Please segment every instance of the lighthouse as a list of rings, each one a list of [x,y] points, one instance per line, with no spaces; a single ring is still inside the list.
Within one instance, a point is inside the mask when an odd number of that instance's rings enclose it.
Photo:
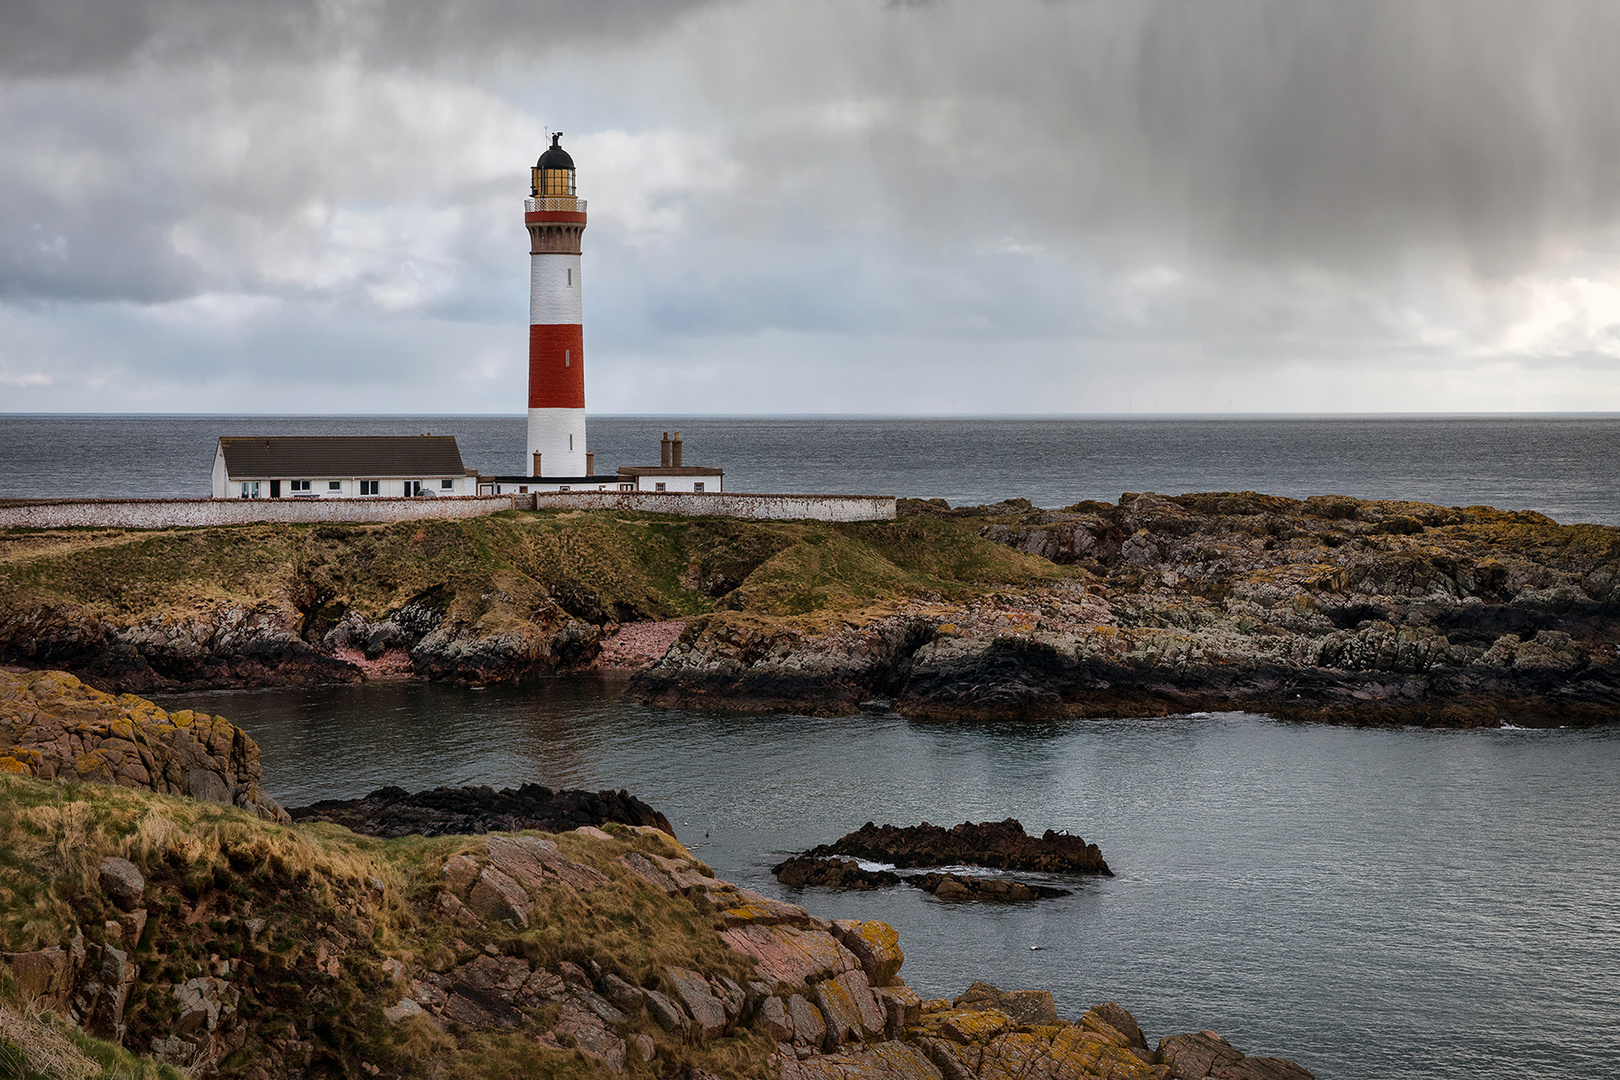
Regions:
[[[530,240],[531,274],[526,475],[585,478],[594,473],[594,455],[587,451],[582,316],[581,239],[586,223],[586,201],[577,198],[575,165],[570,155],[560,147],[560,131],[532,169],[531,196],[525,201],[525,223]]]

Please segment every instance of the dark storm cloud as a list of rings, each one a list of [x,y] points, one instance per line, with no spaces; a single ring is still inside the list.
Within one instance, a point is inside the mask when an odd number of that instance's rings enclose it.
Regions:
[[[1294,0],[1145,0],[1139,3],[946,3],[869,9],[867,17],[792,27],[754,59],[748,42],[762,37],[756,24],[716,40],[708,69],[715,97],[764,100],[786,111],[794,100],[844,100],[856,114],[849,127],[820,134],[830,148],[819,155],[799,133],[768,123],[751,133],[755,151],[786,181],[858,130],[886,198],[906,220],[931,233],[943,227],[1103,244],[1127,257],[1300,261],[1361,270],[1438,247],[1460,252],[1480,273],[1512,273],[1556,243],[1620,221],[1620,5],[1573,0],[1450,0],[1299,3]]]
[[[623,40],[658,31],[704,0],[554,0],[540,3],[521,0],[113,0],[9,0],[0,11],[0,72],[29,75],[101,73],[137,61],[173,62],[200,59],[246,61],[280,60],[355,51],[376,62],[427,61],[606,38]]]

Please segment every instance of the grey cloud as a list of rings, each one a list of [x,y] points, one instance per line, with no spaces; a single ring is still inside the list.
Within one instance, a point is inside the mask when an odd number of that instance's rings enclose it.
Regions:
[[[101,92],[71,84],[15,88],[0,96],[0,136],[8,147],[0,162],[0,296],[11,298],[117,298],[149,303],[188,295],[199,283],[195,265],[175,252],[167,234],[174,221],[188,210],[187,186],[172,162],[163,160],[160,134],[109,103]]]
[[[774,374],[790,368],[813,381],[823,347],[885,387],[929,382],[941,360],[966,373],[992,354],[1010,371],[999,408],[1046,398],[1041,380],[1086,361],[1126,407],[1135,370],[1250,372],[1303,355],[1372,368],[1394,356],[1467,353],[1534,306],[1511,276],[1553,266],[1550,250],[1596,281],[1614,274],[1602,233],[1620,224],[1620,5],[1562,0],[1355,0],[1145,0],[894,3],[860,0],[658,3],[366,0],[12,0],[0,13],[0,315],[25,309],[33,336],[0,343],[0,359],[30,372],[48,323],[72,340],[81,313],[100,308],[107,325],[83,339],[84,366],[125,355],[122,382],[188,386],[186,372],[283,364],[306,381],[386,386],[391,355],[424,381],[461,338],[519,380],[525,296],[525,246],[515,212],[542,118],[576,132],[693,133],[722,156],[725,181],[687,186],[684,171],[645,198],[680,210],[662,248],[593,201],[587,320],[599,376],[615,370],[613,357],[725,354],[761,383],[735,399],[722,379],[708,408],[837,407]],[[191,332],[185,312],[132,310],[213,293],[263,305],[263,316]],[[431,287],[378,300],[416,260]],[[581,157],[581,192],[590,198],[604,165]],[[608,403],[634,408],[641,376]],[[657,166],[629,154],[618,170]]]
[[[658,31],[707,0],[551,0],[545,3],[505,0],[117,0],[10,0],[0,11],[0,72],[12,75],[59,75],[103,72],[137,62],[181,63],[199,60],[245,62],[315,58],[351,53],[373,62],[427,62],[523,51],[530,53],[579,41],[631,40]]]
[[[1572,0],[1530,4],[1512,0],[1381,0],[1320,4],[1280,0],[1144,0],[1138,3],[936,5],[869,12],[856,33],[841,25],[800,25],[761,62],[710,60],[711,93],[728,98],[766,92],[778,108],[811,96],[873,108],[875,117],[859,131],[830,130],[819,139],[859,150],[882,178],[881,194],[907,223],[931,234],[945,228],[1079,242],[1126,259],[1159,257],[1294,261],[1364,270],[1437,246],[1462,251],[1480,273],[1510,273],[1566,237],[1620,221],[1620,71],[1612,47],[1620,37],[1620,6]],[[793,178],[805,161],[826,157],[767,122],[751,135],[761,171]],[[744,44],[735,36],[715,45],[734,57]]]

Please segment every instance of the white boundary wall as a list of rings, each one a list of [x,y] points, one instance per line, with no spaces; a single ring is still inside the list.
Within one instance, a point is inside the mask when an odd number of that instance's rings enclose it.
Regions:
[[[689,516],[715,516],[762,520],[814,520],[847,522],[895,519],[897,501],[891,496],[577,491],[516,495],[415,498],[38,500],[0,503],[0,529],[78,527],[148,529],[239,525],[261,523],[384,522],[478,517],[515,509],[588,511],[609,510]]]
[[[716,516],[766,520],[797,520],[804,519],[844,522],[890,520],[896,518],[896,501],[894,496],[815,495],[729,493],[573,491],[534,494],[533,499],[536,510],[614,510],[687,516]]]
[[[0,503],[0,529],[15,528],[105,527],[142,529],[270,523],[371,522],[478,517],[514,509],[513,496],[483,496],[395,498],[244,499],[65,500]]]

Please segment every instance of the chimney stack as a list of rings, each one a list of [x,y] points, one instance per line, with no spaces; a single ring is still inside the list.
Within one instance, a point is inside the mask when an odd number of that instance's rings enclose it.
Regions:
[[[660,461],[660,467],[671,467],[672,447],[668,431],[665,431],[661,442]]]
[[[679,431],[676,431],[671,444],[671,459],[670,464],[674,467],[681,467],[682,463],[682,441]]]
[[[595,457],[594,452],[587,451],[586,455],[586,476],[595,476]]]
[[[539,450],[533,453],[533,471],[532,476],[537,478],[542,475],[541,468],[542,454]]]

